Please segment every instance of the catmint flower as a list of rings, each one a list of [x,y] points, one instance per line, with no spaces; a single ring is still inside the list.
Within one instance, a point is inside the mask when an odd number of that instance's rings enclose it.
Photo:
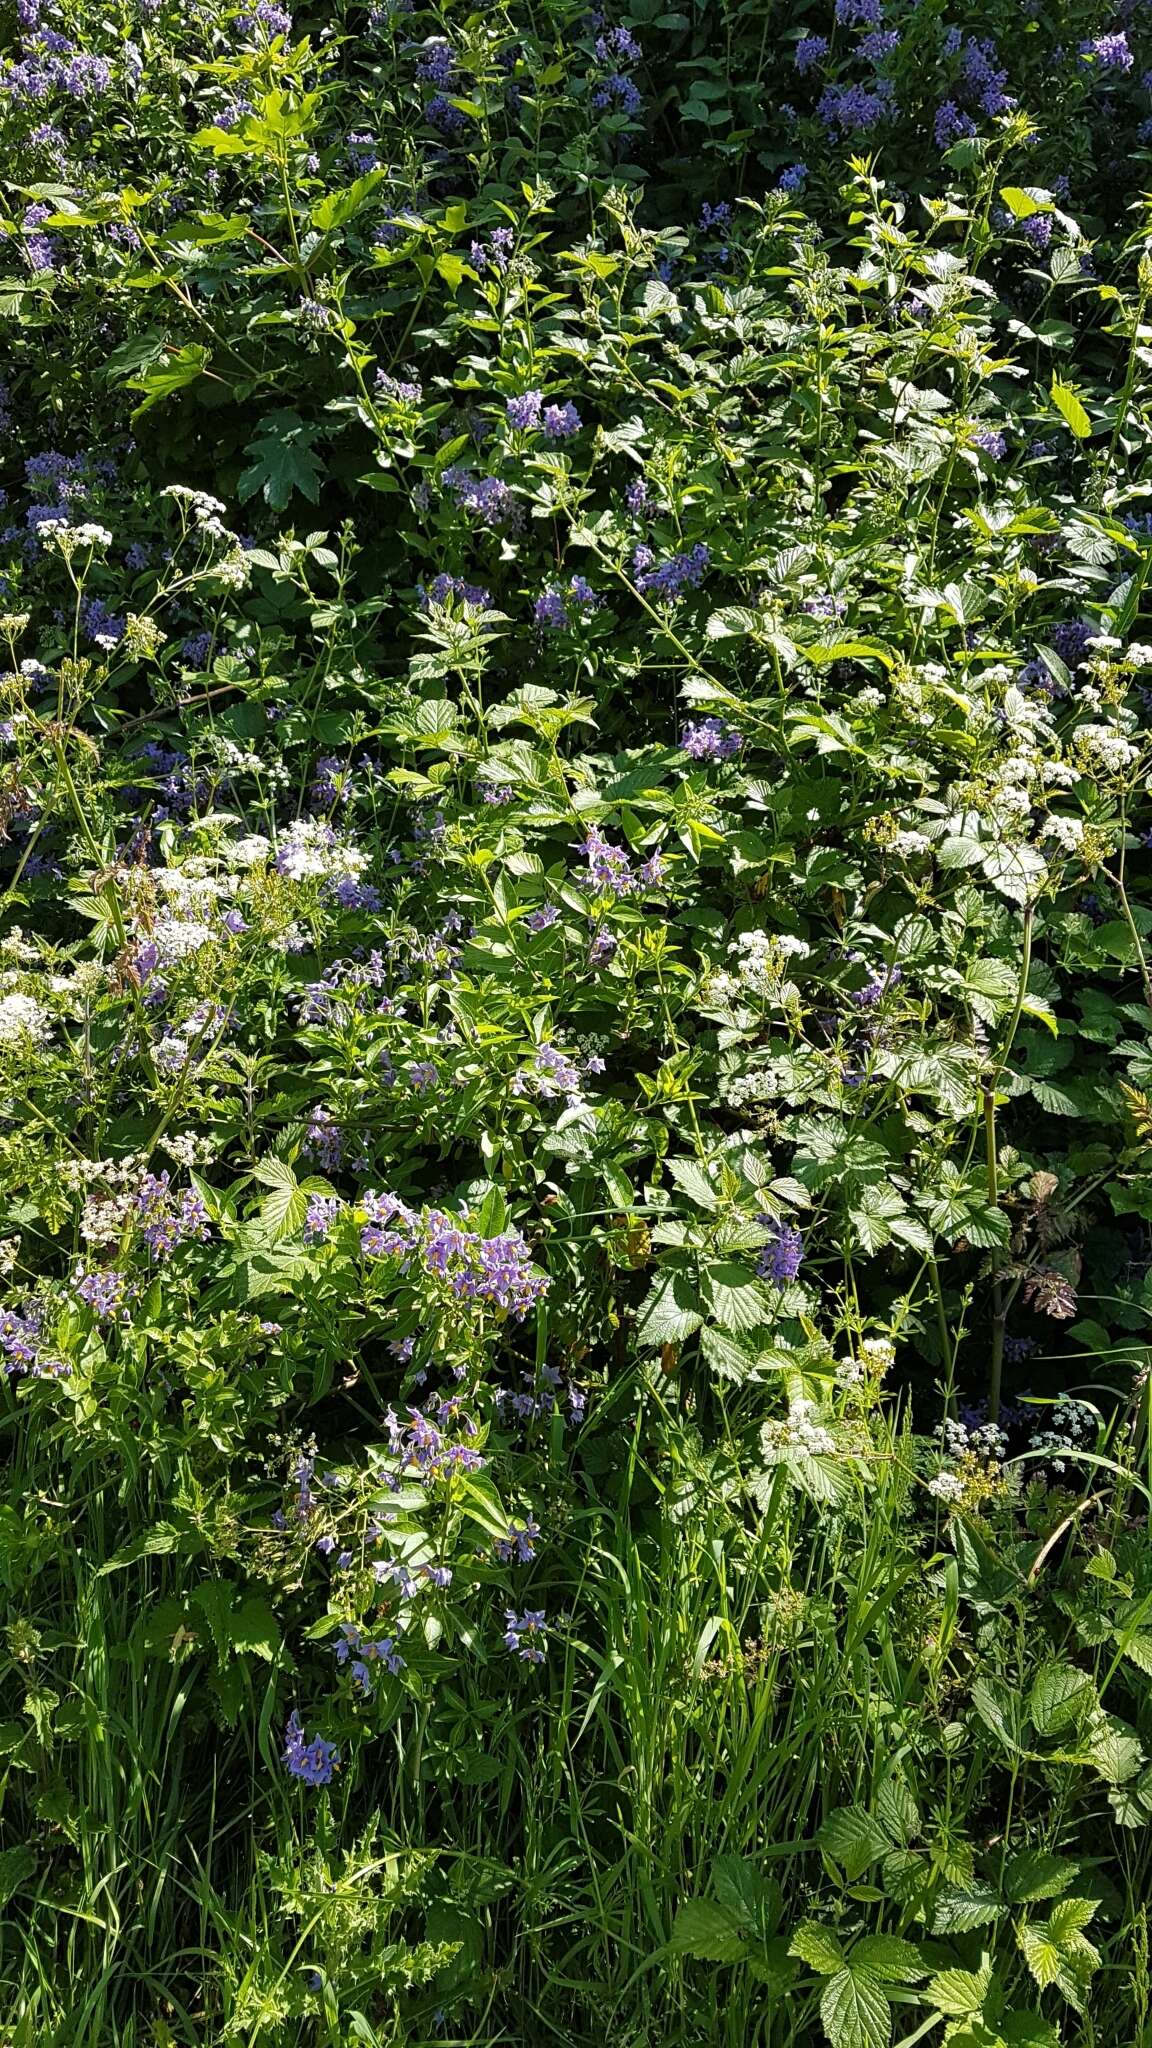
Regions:
[[[803,36],[795,45],[794,58],[795,67],[799,73],[804,74],[820,62],[827,55],[829,47],[828,39],[821,34]]]
[[[651,550],[639,547],[633,551],[633,566],[637,588],[641,593],[672,601],[686,588],[695,588],[702,582],[711,562],[711,551],[705,543],[697,543],[689,550],[672,556],[658,566],[650,566],[654,560]]]
[[[1116,70],[1126,73],[1133,69],[1134,55],[1128,45],[1126,32],[1122,30],[1087,40],[1080,45],[1081,59],[1093,58],[1101,70]]]
[[[782,1221],[763,1215],[758,1219],[771,1234],[769,1241],[763,1247],[759,1255],[757,1268],[759,1276],[780,1288],[796,1278],[804,1255],[804,1239],[799,1229]]]
[[[524,431],[534,430],[539,425],[543,403],[543,393],[538,390],[531,390],[507,399],[505,405],[507,419],[510,426],[517,430]]]
[[[801,189],[808,176],[807,166],[799,161],[783,169],[777,180],[777,189],[787,193],[792,193]]]
[[[551,404],[544,408],[541,425],[547,439],[562,440],[571,437],[580,431],[583,423],[574,405],[570,401],[562,405]]]
[[[619,112],[629,119],[641,111],[643,103],[642,95],[632,79],[625,73],[613,73],[598,84],[592,95],[592,105],[599,112]]]
[[[680,737],[680,746],[694,761],[728,760],[739,753],[743,744],[743,736],[717,717],[711,716],[695,723],[689,723],[683,730]]]

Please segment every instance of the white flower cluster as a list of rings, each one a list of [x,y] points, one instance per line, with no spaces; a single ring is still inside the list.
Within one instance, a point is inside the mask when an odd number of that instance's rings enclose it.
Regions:
[[[295,822],[280,841],[276,861],[279,871],[291,880],[358,878],[368,865],[368,856],[357,848],[336,838],[330,827],[320,820],[302,819]]]
[[[167,965],[188,957],[213,941],[217,935],[211,926],[198,920],[164,916],[156,920],[150,935],[159,950],[161,962]]]
[[[1139,750],[1112,726],[1101,724],[1088,724],[1077,728],[1073,736],[1075,744],[1085,758],[1107,773],[1118,774],[1137,760]]]
[[[962,1481],[953,1471],[941,1470],[927,1483],[927,1491],[934,1497],[948,1504],[958,1503],[963,1497],[965,1488]]]
[[[1054,839],[1061,851],[1069,853],[1075,852],[1081,844],[1085,830],[1083,820],[1075,817],[1050,815],[1046,821],[1041,833],[1041,839]]]
[[[832,1432],[816,1419],[819,1412],[815,1402],[802,1396],[791,1399],[787,1420],[770,1422],[762,1432],[762,1442],[766,1452],[798,1451],[807,1456],[828,1455],[836,1453],[837,1445]]]
[[[743,990],[751,991],[770,1001],[786,1003],[799,994],[794,984],[784,981],[787,961],[809,957],[810,948],[805,942],[789,934],[775,934],[754,930],[743,933],[728,948],[728,956],[735,959],[735,972],[719,972],[710,978],[708,988],[711,998],[729,1003]]]
[[[28,1049],[44,1042],[50,1034],[51,1022],[49,1014],[35,998],[17,991],[0,997],[0,1047],[18,1047]]]
[[[1096,1436],[1098,1417],[1092,1406],[1071,1396],[1062,1396],[1052,1408],[1049,1427],[1036,1430],[1030,1438],[1030,1448],[1051,1454],[1052,1469],[1059,1474],[1066,1470],[1066,1459],[1059,1453],[1067,1453],[1093,1440]]]
[[[999,1462],[1006,1456],[1008,1441],[1006,1433],[995,1424],[989,1423],[969,1428],[956,1420],[945,1420],[936,1431],[945,1457],[957,1459],[965,1455],[974,1456],[990,1462]]]
[[[113,536],[108,529],[94,522],[73,525],[63,520],[51,518],[40,522],[36,529],[37,538],[46,546],[54,548],[67,558],[82,548],[103,549],[112,546]]]

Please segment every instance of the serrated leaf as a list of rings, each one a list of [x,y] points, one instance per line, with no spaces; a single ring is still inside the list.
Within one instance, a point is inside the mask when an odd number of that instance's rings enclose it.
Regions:
[[[699,1328],[704,1319],[699,1304],[699,1292],[685,1272],[666,1272],[657,1279],[639,1311],[636,1332],[639,1342],[646,1346],[660,1346],[669,1342],[679,1342]]]
[[[879,1978],[867,1971],[849,1967],[837,1972],[826,1985],[820,2004],[821,2019],[832,2048],[887,2048],[891,2031],[890,2009]]]
[[[951,1969],[940,1973],[932,1978],[926,1989],[927,1998],[938,2011],[949,2017],[960,2018],[981,2011],[991,1978],[991,1969],[979,1974],[959,1969]]]
[[[238,479],[237,490],[241,500],[246,501],[259,493],[273,510],[284,510],[295,491],[314,503],[319,499],[322,471],[311,445],[319,435],[319,428],[304,421],[298,413],[282,408],[264,418],[246,451],[251,460]]]
[[[745,1952],[746,1942],[740,1924],[727,1909],[716,1900],[708,1898],[696,1898],[685,1902],[676,1914],[669,1943],[671,1950],[704,1960],[729,1963],[741,1960]]]
[[[1029,1694],[1029,1714],[1037,1732],[1043,1736],[1051,1736],[1076,1723],[1096,1700],[1095,1688],[1091,1677],[1065,1661],[1055,1659],[1046,1663],[1036,1675]]]
[[[879,1934],[865,1937],[852,1948],[849,1964],[854,1972],[863,1967],[883,1981],[897,1983],[913,1983],[928,1975],[919,1950],[913,1942],[895,1935]]]
[[[821,1923],[810,1920],[804,1922],[793,1932],[789,1946],[789,1953],[805,1963],[820,1975],[831,1975],[840,1970],[845,1960],[842,1946],[833,1931]]]
[[[892,1838],[887,1829],[863,1807],[855,1805],[840,1809],[828,1816],[818,1830],[816,1838],[820,1846],[843,1870],[851,1882],[857,1880],[869,1865],[884,1856],[893,1846]]]
[[[1020,1923],[1016,1930],[1018,1946],[1036,1983],[1043,1990],[1054,1984],[1061,1970],[1061,1955],[1058,1947],[1041,1928],[1032,1923]]]
[[[1068,1858],[1037,1848],[1019,1852],[1007,1861],[1003,1876],[1003,1889],[1006,1897],[1014,1903],[1026,1903],[1059,1897],[1078,1874],[1080,1865]]]
[[[944,1888],[936,1899],[932,1931],[938,1934],[967,1933],[996,1923],[1003,1915],[1004,1910],[992,1888],[981,1885],[972,1885],[964,1888],[950,1885]]]
[[[721,1328],[729,1332],[739,1332],[756,1328],[767,1321],[769,1312],[767,1296],[762,1283],[747,1269],[732,1261],[711,1263],[705,1270],[703,1278],[712,1312]]]

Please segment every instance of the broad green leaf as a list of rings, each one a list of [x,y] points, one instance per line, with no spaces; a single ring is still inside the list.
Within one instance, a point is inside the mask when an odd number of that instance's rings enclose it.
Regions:
[[[1090,436],[1093,430],[1090,418],[1078,394],[1072,386],[1062,383],[1054,375],[1051,386],[1051,398],[1071,431],[1077,439],[1084,439]]]
[[[883,1825],[861,1806],[850,1806],[833,1812],[819,1827],[816,1838],[821,1848],[837,1862],[851,1881],[858,1879],[867,1867],[887,1853],[893,1846],[892,1836]]]
[[[792,1934],[788,1952],[822,1975],[830,1975],[840,1969],[844,1962],[844,1952],[838,1938],[831,1929],[819,1922],[809,1920],[802,1923]]]
[[[1061,1660],[1052,1660],[1043,1666],[1034,1679],[1029,1696],[1029,1713],[1037,1732],[1043,1736],[1051,1736],[1075,1724],[1096,1701],[1095,1687],[1089,1675]]]
[[[891,2032],[890,2008],[879,1978],[869,1971],[848,1967],[837,1972],[826,1985],[820,2004],[821,2019],[832,2048],[887,2048]]]
[[[705,1960],[728,1963],[741,1960],[745,1953],[746,1939],[741,1924],[725,1906],[710,1898],[695,1898],[684,1903],[676,1914],[669,1944],[671,1950]]]

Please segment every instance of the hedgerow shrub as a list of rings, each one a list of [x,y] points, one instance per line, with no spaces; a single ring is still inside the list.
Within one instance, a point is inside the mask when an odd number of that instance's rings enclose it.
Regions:
[[[0,1024],[4,1423],[0,2038],[7,2044],[683,2043],[1024,2048],[1151,2041],[1147,1928],[1152,1735],[1146,1316],[1152,1299],[1152,635],[1147,201],[1152,25],[1136,6],[734,5],[334,10],[18,3],[1,65],[3,331]]]

